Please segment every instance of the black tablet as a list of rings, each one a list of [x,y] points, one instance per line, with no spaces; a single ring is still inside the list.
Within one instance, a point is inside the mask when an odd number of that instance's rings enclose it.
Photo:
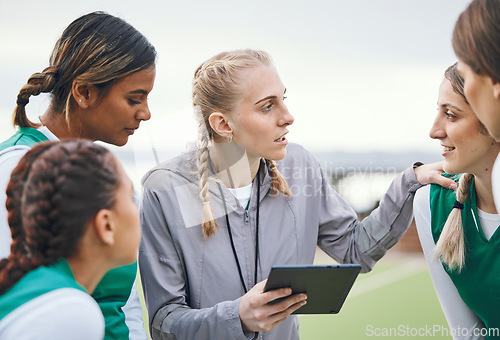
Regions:
[[[292,289],[293,294],[302,293],[307,293],[307,304],[297,310],[292,314],[335,314],[339,312],[349,292],[361,269],[361,265],[357,264],[346,264],[342,265],[301,265],[273,266],[270,272],[264,291],[288,287]],[[277,303],[278,299],[269,303]]]

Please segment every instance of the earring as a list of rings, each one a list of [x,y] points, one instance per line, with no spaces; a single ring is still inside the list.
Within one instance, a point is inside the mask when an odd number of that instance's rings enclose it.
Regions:
[[[79,103],[82,103],[82,99],[79,99]]]
[[[231,143],[232,141],[233,136],[231,134],[228,138],[228,143]]]

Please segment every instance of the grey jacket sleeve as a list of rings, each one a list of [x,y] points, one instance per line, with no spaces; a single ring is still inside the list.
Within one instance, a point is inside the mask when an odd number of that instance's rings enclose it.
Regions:
[[[226,340],[249,339],[243,332],[238,312],[239,300],[221,302],[210,308],[200,309],[191,309],[188,304],[188,295],[189,284],[186,279],[182,258],[176,249],[175,243],[168,226],[163,212],[162,203],[169,205],[170,202],[160,202],[156,192],[144,185],[140,209],[140,215],[142,230],[142,239],[139,254],[139,266],[149,317],[151,335],[153,339],[217,339]],[[162,193],[161,197],[168,200],[169,196]]]
[[[412,166],[396,177],[381,200],[379,206],[367,217],[360,222],[355,212],[335,191],[329,184],[325,176],[322,176],[323,199],[320,210],[320,226],[318,240],[318,246],[340,263],[361,263],[363,273],[371,270],[374,265],[405,233],[413,218],[413,199],[416,190],[421,187],[416,178]]]

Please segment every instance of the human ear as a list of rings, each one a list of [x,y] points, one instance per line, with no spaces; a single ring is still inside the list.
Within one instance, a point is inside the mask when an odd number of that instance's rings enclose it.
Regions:
[[[93,85],[85,84],[77,81],[73,81],[72,86],[72,94],[78,106],[82,109],[86,109],[94,103],[95,103],[98,98],[98,92],[97,88]]]
[[[233,133],[233,131],[226,116],[222,113],[218,112],[214,112],[210,114],[209,119],[209,123],[214,132],[218,134],[220,136],[226,138],[232,137]]]
[[[102,209],[94,216],[94,226],[96,233],[98,237],[104,244],[109,245],[113,245],[115,236],[115,227],[113,222],[112,213],[109,209]]]

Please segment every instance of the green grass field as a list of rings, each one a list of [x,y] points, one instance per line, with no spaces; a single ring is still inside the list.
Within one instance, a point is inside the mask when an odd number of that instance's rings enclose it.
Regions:
[[[410,256],[399,253],[389,253],[375,267],[370,273],[360,274],[353,287],[339,314],[331,315],[299,315],[301,340],[319,340],[344,339],[351,340],[377,338],[416,338],[427,337],[437,339],[452,339],[446,332],[447,324],[436,296],[423,256],[419,254]],[[319,253],[316,258],[315,264],[322,264],[335,263],[331,259],[323,254]],[[147,319],[145,314],[145,324],[147,326]]]
[[[448,326],[436,296],[428,270],[422,255],[412,256],[390,253],[381,260],[370,273],[360,274],[356,282],[339,314],[333,315],[299,315],[301,340],[360,339],[379,338],[430,337],[438,339],[451,339],[443,329]],[[331,263],[332,261],[318,255],[316,263]]]

